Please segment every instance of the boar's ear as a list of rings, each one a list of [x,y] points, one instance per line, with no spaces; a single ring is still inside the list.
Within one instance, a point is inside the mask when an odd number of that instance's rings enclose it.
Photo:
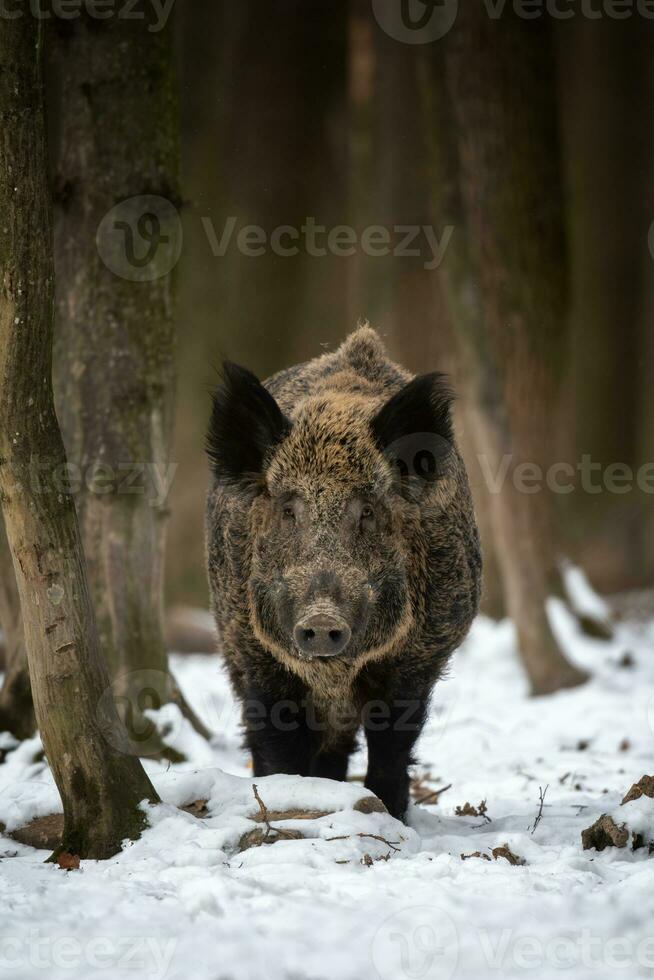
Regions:
[[[453,434],[450,410],[454,395],[445,375],[438,373],[431,373],[416,377],[383,405],[371,423],[372,431],[378,447],[387,457],[392,466],[397,469],[402,483],[402,489],[415,490],[415,483],[422,484],[432,482],[442,474],[453,449]]]
[[[453,436],[450,409],[454,396],[446,375],[435,372],[417,377],[403,388],[384,405],[373,420],[372,427],[378,445],[383,451],[393,442],[418,433],[434,433],[451,443]]]
[[[261,482],[266,458],[274,448],[290,431],[290,423],[271,394],[250,371],[230,362],[224,362],[221,382],[214,391],[212,412],[206,439],[206,448],[214,475],[220,481],[233,484],[253,486]]]

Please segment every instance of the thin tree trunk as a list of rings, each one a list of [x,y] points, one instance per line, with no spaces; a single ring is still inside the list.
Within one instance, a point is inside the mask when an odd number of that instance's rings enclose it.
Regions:
[[[639,466],[651,462],[654,443],[654,390],[651,380],[654,375],[654,296],[654,276],[651,271],[654,258],[654,230],[650,230],[648,253],[643,249],[640,259],[641,279],[638,315],[639,337],[639,385],[640,395],[637,414],[637,455]],[[639,526],[642,539],[642,555],[648,556],[643,562],[641,583],[654,581],[654,507],[652,503],[652,494],[642,490],[639,494]],[[654,169],[654,133],[648,125],[641,180],[643,209],[648,216],[654,217],[654,190],[651,179],[647,179]],[[653,39],[654,25],[650,25],[647,54],[641,41],[638,47],[645,107],[654,108],[654,60],[650,55]]]
[[[525,462],[547,465],[548,415],[555,401],[557,375],[562,369],[565,317],[564,248],[551,73],[548,85],[541,81],[548,74],[547,38],[507,12],[500,24],[492,24],[482,6],[470,4],[460,11],[454,30],[433,58],[433,106],[439,213],[456,228],[444,265],[446,287],[464,363],[479,406],[479,442],[483,445],[487,474],[498,474],[503,457],[511,461],[501,492],[490,493],[490,516],[508,611],[516,626],[520,651],[534,694],[582,683],[586,676],[567,662],[549,626],[545,606],[557,557],[555,539],[556,520],[547,490],[528,494],[515,487],[516,467]]]
[[[19,597],[10,549],[7,540],[3,520],[0,513],[0,625],[4,631],[6,657],[4,681],[0,690],[0,731],[8,731],[20,740],[34,735],[36,725],[32,700]]]
[[[63,802],[65,823],[61,849],[86,857],[105,858],[118,851],[124,838],[137,838],[145,821],[139,802],[158,798],[137,757],[131,754],[109,690],[109,677],[101,655],[75,509],[71,496],[57,492],[56,482],[67,461],[54,409],[51,379],[53,304],[52,234],[46,157],[40,53],[40,23],[32,16],[0,20],[0,114],[3,134],[0,144],[0,211],[3,223],[0,251],[2,286],[0,309],[0,496],[19,589],[36,716],[47,757]]]
[[[507,614],[507,610],[494,530],[492,502],[480,463],[488,449],[484,443],[484,425],[473,382],[468,377],[461,355],[457,359],[456,390],[460,398],[460,414],[462,426],[458,436],[461,452],[467,467],[479,533],[483,560],[483,576],[480,612],[496,620],[502,620]]]
[[[347,6],[346,0],[318,0],[308,13],[305,0],[286,0],[281,6],[256,0],[218,0],[223,12],[219,69],[207,96],[220,106],[219,128],[207,132],[204,149],[211,176],[219,169],[222,213],[212,213],[218,235],[228,214],[240,219],[237,228],[251,223],[262,227],[268,235],[283,225],[301,229],[309,218],[328,229],[344,220],[346,157],[345,143]],[[214,288],[223,287],[214,307],[223,312],[223,340],[245,353],[255,371],[269,372],[315,354],[316,341],[339,343],[347,310],[344,263],[350,260],[329,253],[324,232],[318,235],[316,255],[299,239],[294,256],[267,245],[255,259],[232,245],[217,267]],[[289,247],[287,237],[281,238],[282,250]],[[198,18],[190,12],[197,32]]]
[[[163,745],[153,724],[142,713],[173,700],[201,734],[209,734],[184,700],[168,669],[163,627],[163,585],[165,536],[168,513],[166,491],[175,471],[171,456],[175,368],[175,283],[171,270],[180,242],[178,117],[172,58],[172,25],[150,33],[147,22],[112,18],[100,22],[81,17],[67,24],[57,44],[63,97],[60,113],[61,143],[56,182],[59,205],[56,238],[58,331],[55,353],[57,403],[69,459],[78,467],[71,476],[80,482],[77,500],[102,648],[106,651],[119,710],[138,753],[180,758]],[[104,217],[118,205],[111,219]]]
[[[374,209],[368,216],[369,223],[386,227],[396,244],[411,228],[416,231],[409,245],[382,257],[370,257],[367,261],[368,278],[366,295],[375,325],[389,330],[391,348],[410,369],[420,372],[430,363],[450,373],[454,368],[448,325],[444,320],[444,305],[434,268],[425,268],[436,260],[421,229],[430,226],[440,240],[442,230],[434,225],[430,183],[429,140],[419,86],[419,60],[415,47],[398,43],[381,30],[373,28],[374,82],[371,134],[372,143],[373,181],[365,189]],[[367,17],[375,22],[370,8]]]
[[[375,42],[375,23],[368,0],[350,0],[347,13],[347,117],[345,126],[347,154],[346,212],[350,225],[361,230],[375,221],[375,203],[370,189],[374,187],[376,164],[374,138],[374,102],[376,67]],[[375,295],[370,268],[371,259],[359,248],[346,260],[345,268],[347,302],[346,319],[348,324],[354,324],[361,319],[369,319],[378,329],[381,323],[379,301]]]

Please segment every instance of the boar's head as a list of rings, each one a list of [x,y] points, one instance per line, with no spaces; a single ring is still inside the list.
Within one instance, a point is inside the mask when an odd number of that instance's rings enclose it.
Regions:
[[[416,538],[420,542],[421,503],[448,485],[448,470],[453,450],[450,416],[451,393],[442,375],[420,375],[390,396],[330,389],[301,399],[287,416],[271,393],[247,370],[227,362],[221,383],[215,391],[207,448],[217,485],[237,498],[247,516],[246,538],[249,557],[247,590],[250,624],[262,645],[285,658],[365,658],[383,653],[408,632],[422,597],[412,574],[424,561],[416,551]]]

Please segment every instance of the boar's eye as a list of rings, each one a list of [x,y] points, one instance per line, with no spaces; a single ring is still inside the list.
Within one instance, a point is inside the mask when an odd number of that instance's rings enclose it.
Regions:
[[[371,505],[367,504],[364,504],[361,509],[360,514],[360,524],[362,528],[367,529],[374,525],[375,515],[374,511]]]
[[[295,522],[295,510],[291,504],[285,504],[282,509],[282,515],[285,520],[291,521]]]

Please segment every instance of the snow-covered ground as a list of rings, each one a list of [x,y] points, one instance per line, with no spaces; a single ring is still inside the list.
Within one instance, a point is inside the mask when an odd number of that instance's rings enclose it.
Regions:
[[[268,812],[296,807],[336,811],[310,820],[270,821],[273,827],[302,831],[304,837],[238,851],[240,836],[264,825],[250,820],[259,810],[239,735],[238,712],[216,657],[174,657],[173,667],[186,695],[218,736],[208,747],[170,710],[171,739],[192,761],[175,766],[145,763],[165,805],[149,810],[151,825],[142,838],[106,863],[84,861],[78,871],[64,871],[43,861],[47,855],[0,836],[0,977],[80,980],[137,977],[177,980],[433,980],[521,977],[654,977],[654,856],[625,850],[582,851],[580,835],[601,813],[615,808],[633,781],[654,769],[654,624],[623,623],[611,644],[578,636],[564,609],[553,602],[553,622],[570,656],[595,677],[584,688],[531,700],[517,662],[511,626],[480,619],[454,660],[449,679],[440,685],[418,753],[426,787],[449,787],[435,805],[413,806],[408,829],[383,813],[363,813],[354,807],[367,793],[356,780],[346,784],[279,776],[255,781]],[[0,820],[10,829],[58,808],[53,785],[34,739],[10,753],[0,769]],[[208,799],[209,817],[201,820],[174,807],[197,798]],[[479,857],[506,843],[525,864]],[[457,816],[454,809],[486,800],[487,816]],[[365,771],[363,750],[350,766],[353,777]],[[543,789],[542,817],[534,828]]]

